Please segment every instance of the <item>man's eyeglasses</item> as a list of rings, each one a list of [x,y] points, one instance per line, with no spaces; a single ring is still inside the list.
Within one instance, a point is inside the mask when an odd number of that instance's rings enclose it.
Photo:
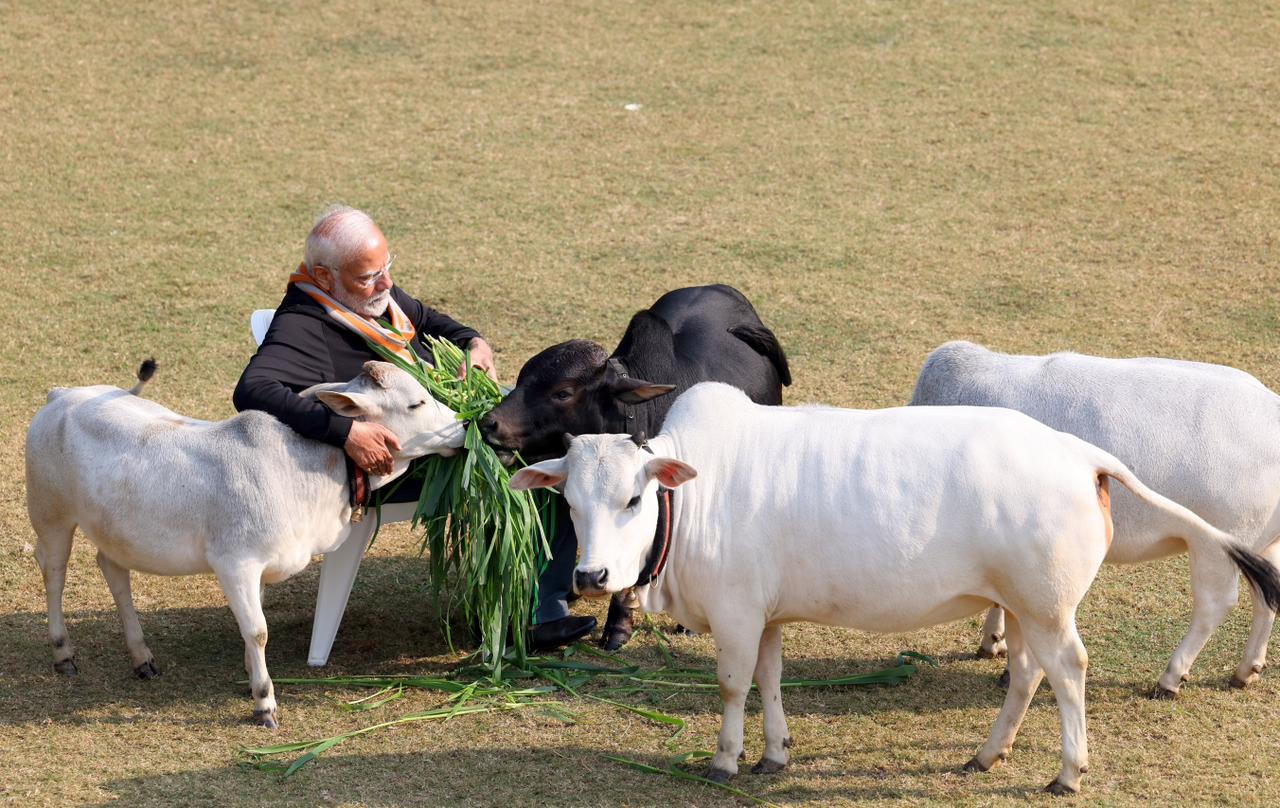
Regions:
[[[368,275],[352,277],[352,281],[355,286],[362,289],[370,289],[384,277],[389,277],[389,273],[396,257],[392,254],[387,262],[380,270]]]

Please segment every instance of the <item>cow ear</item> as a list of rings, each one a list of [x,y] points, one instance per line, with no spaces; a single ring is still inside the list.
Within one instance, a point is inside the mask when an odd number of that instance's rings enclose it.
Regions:
[[[692,466],[673,458],[659,457],[648,461],[645,466],[645,472],[649,478],[655,478],[664,486],[668,488],[675,488],[697,477],[697,471]]]
[[[611,391],[616,399],[626,404],[638,404],[669,393],[676,389],[675,385],[653,383],[645,380],[626,378],[618,378],[612,386]]]
[[[314,385],[299,392],[298,395],[302,398],[317,398],[320,391],[339,391],[344,390],[349,386],[350,382],[332,382]]]
[[[509,481],[509,488],[515,491],[530,490],[540,488],[551,488],[563,483],[566,477],[566,461],[563,457],[537,463],[522,469],[515,473]]]
[[[364,394],[351,392],[325,391],[315,392],[316,397],[338,415],[354,418],[363,417],[372,417],[380,414],[381,409],[370,396]]]

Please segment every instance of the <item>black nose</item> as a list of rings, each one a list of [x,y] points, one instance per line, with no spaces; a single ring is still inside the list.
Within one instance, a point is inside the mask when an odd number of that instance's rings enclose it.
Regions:
[[[603,591],[608,578],[608,569],[592,570],[583,570],[579,569],[574,571],[574,579],[575,589],[581,593],[593,593]]]
[[[491,412],[484,416],[479,425],[481,431],[487,438],[497,431],[499,426],[498,421]]]

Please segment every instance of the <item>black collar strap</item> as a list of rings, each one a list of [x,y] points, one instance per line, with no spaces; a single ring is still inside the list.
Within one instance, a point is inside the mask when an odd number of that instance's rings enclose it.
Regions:
[[[648,585],[662,573],[669,555],[672,523],[671,503],[672,489],[659,486],[658,494],[659,514],[654,540],[645,565],[634,586]]]
[[[623,404],[622,407],[626,422],[626,429],[629,434],[636,436],[634,405],[627,404]],[[620,359],[616,357],[610,357],[607,362],[621,378],[631,378],[626,367]]]

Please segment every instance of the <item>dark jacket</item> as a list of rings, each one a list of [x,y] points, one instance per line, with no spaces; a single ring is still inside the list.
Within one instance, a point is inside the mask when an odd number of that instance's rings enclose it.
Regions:
[[[344,446],[353,420],[335,414],[315,400],[300,398],[297,393],[315,384],[347,381],[359,375],[365,362],[379,357],[360,335],[342,326],[330,317],[322,306],[301,290],[291,284],[277,310],[265,338],[243,373],[232,396],[236,410],[256,409],[270,413],[302,435],[340,447]],[[406,294],[398,287],[392,287],[392,297],[418,330],[412,344],[419,356],[430,357],[421,340],[427,335],[444,338],[463,348],[479,333],[428,307]]]

